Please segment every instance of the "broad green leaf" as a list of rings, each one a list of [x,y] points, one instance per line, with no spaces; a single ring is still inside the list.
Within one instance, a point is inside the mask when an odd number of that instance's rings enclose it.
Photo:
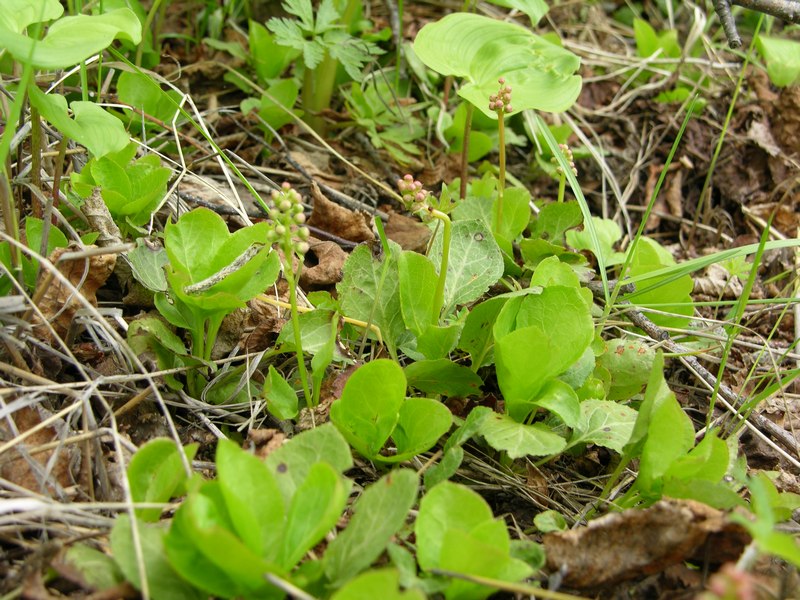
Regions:
[[[495,200],[492,215],[492,231],[496,234],[509,242],[514,242],[528,226],[531,218],[530,199],[530,193],[526,188],[512,187],[504,190],[502,221],[498,227],[497,220],[497,205],[500,200]]]
[[[379,262],[374,259],[369,247],[363,245],[355,248],[344,264],[342,280],[337,286],[342,312],[346,316],[364,321],[375,325],[380,329],[383,339],[390,348],[395,348],[408,335],[402,313],[396,255],[400,250],[394,245],[391,255]]]
[[[498,382],[507,402],[527,402],[534,399],[547,381],[563,373],[572,365],[579,360],[595,336],[590,311],[580,290],[561,286],[545,288],[541,294],[530,294],[520,301],[516,319],[517,329],[497,340],[506,324],[496,321],[494,327],[496,341],[495,346],[495,356]],[[514,304],[508,302],[500,314],[513,312]]]
[[[178,110],[177,106],[181,100],[179,93],[173,90],[165,91],[154,85],[149,77],[142,73],[123,71],[120,75],[117,84],[117,91],[120,102],[127,104],[147,115],[154,117],[167,125],[171,124]],[[142,118],[132,111],[126,110],[129,119],[133,122]]]
[[[294,122],[293,111],[299,92],[299,87],[293,79],[284,79],[276,82],[268,87],[265,94],[261,98],[258,113],[260,118],[273,129],[265,128],[269,142],[274,135],[272,130],[276,131],[285,125]]]
[[[466,367],[456,364],[449,360],[443,359],[417,361],[410,364],[404,368],[409,387],[413,387],[427,393],[464,397],[479,394],[483,382],[479,376]]]
[[[759,34],[757,38],[756,43],[759,52],[763,57],[767,67],[767,73],[772,83],[780,88],[795,84],[800,76],[800,44],[796,40],[767,36]]]
[[[154,247],[147,243],[143,237],[136,238],[136,247],[125,255],[130,263],[132,272],[136,280],[151,291],[162,292],[167,291],[167,283],[163,268],[170,261],[163,247]]]
[[[397,260],[401,308],[405,325],[418,336],[430,326],[438,323],[439,314],[435,314],[434,301],[435,291],[438,279],[438,275],[433,264],[426,256],[410,251],[403,251],[398,256]]]
[[[655,352],[650,345],[643,341],[631,338],[617,338],[606,341],[607,351],[598,357],[598,363],[605,367],[610,373],[612,378],[608,399],[613,400],[629,398],[640,391],[643,386],[648,382],[655,358]]]
[[[332,600],[374,600],[378,597],[382,600],[425,600],[425,595],[420,589],[409,589],[402,592],[399,588],[400,575],[396,569],[375,569],[363,573],[339,590],[332,596]]]
[[[493,331],[493,326],[498,314],[505,304],[508,298],[500,297],[493,297],[473,307],[468,315],[457,347],[469,353],[473,372],[481,367],[492,363],[494,358],[493,353],[494,340]]]
[[[580,418],[568,445],[572,446],[581,443],[590,443],[605,447],[621,453],[629,440],[637,417],[636,411],[629,407],[611,401],[590,399],[580,403]]]
[[[39,110],[41,115],[63,134],[86,147],[93,156],[100,157],[112,152],[118,151],[128,145],[129,137],[121,121],[93,102],[73,101],[70,106],[75,118],[69,118],[66,99],[62,96],[54,93],[46,94],[33,85],[29,89],[30,102]]]
[[[265,462],[267,467],[274,475],[286,504],[290,503],[297,489],[305,480],[312,465],[322,461],[331,465],[338,473],[342,473],[353,466],[351,448],[333,424],[327,423],[297,435],[279,448],[269,454]]]
[[[647,437],[643,445],[637,483],[641,490],[642,495],[646,498],[656,498],[660,496],[661,480],[672,464],[678,459],[686,455],[694,445],[694,429],[690,419],[683,411],[673,395],[658,406],[653,410]]]
[[[445,451],[440,461],[426,470],[424,474],[424,482],[425,488],[429,490],[436,485],[451,478],[457,471],[463,462],[464,450],[460,445],[451,447]]]
[[[166,502],[177,493],[188,478],[180,452],[185,452],[187,462],[191,462],[198,448],[197,444],[188,445],[185,449],[179,449],[173,440],[157,437],[141,447],[133,456],[127,470],[132,501],[139,503],[161,503]],[[157,521],[162,513],[160,508],[141,508],[136,510],[137,517],[145,521]]]
[[[491,3],[508,8],[514,8],[526,14],[531,21],[531,25],[535,27],[544,15],[548,12],[549,8],[547,4],[544,0],[490,0]]]
[[[81,578],[92,589],[100,591],[119,585],[125,581],[122,571],[112,557],[83,543],[70,544],[65,550],[64,562],[72,569],[79,574]]]
[[[574,389],[560,379],[555,379],[548,382],[534,401],[535,406],[546,409],[556,415],[568,427],[574,428],[577,424],[579,419],[580,407],[577,395]],[[515,407],[506,405],[508,414],[521,422],[531,410],[515,411]]]
[[[506,452],[510,459],[521,458],[527,456],[545,456],[560,453],[566,446],[566,440],[553,432],[543,424],[539,423],[528,425],[516,421],[508,415],[494,414],[483,420],[479,432],[494,449]]]
[[[463,326],[462,322],[458,322],[443,326],[430,325],[418,336],[416,350],[427,358],[433,360],[447,357],[457,345]]]
[[[624,451],[625,458],[629,459],[639,455],[651,425],[656,410],[664,403],[675,399],[674,395],[668,386],[664,377],[664,358],[662,353],[658,350],[654,360],[645,393],[645,398],[639,409],[636,420],[629,440],[625,446]]]
[[[404,524],[409,511],[416,501],[419,482],[416,472],[406,469],[393,470],[368,487],[355,503],[352,516],[346,529],[331,542],[326,550],[324,558],[325,573],[334,586],[350,579],[373,563],[385,549],[392,537]]]
[[[465,78],[467,82],[459,88],[459,95],[469,101],[490,118],[496,118],[496,114],[488,108],[488,97],[498,91],[498,77],[504,77],[507,84],[513,88],[513,111],[529,109],[558,112],[568,109],[577,99],[581,86],[581,78],[574,74],[581,64],[577,56],[515,24],[496,20],[476,14],[460,12],[448,15],[438,21],[424,26],[417,35],[414,44],[415,53],[428,67],[441,74]]]
[[[557,257],[552,256],[544,259],[535,267],[529,286],[531,287],[538,286],[544,287],[557,286],[562,286],[580,288],[579,280],[574,270],[567,264],[563,262]]]
[[[701,441],[685,456],[679,458],[669,466],[664,475],[665,480],[673,478],[675,479],[692,480],[702,479],[715,482],[721,481],[727,472],[730,461],[730,452],[725,442],[718,437],[717,432],[713,431],[707,433]]]
[[[614,246],[622,237],[622,233],[617,223],[613,220],[596,217],[592,217],[592,221],[599,245],[600,257],[606,267],[623,263],[625,259],[625,254],[614,250]],[[570,230],[566,231],[566,239],[568,244],[577,250],[589,250],[596,254],[590,232],[585,227],[583,231]]]
[[[385,359],[379,359],[367,363],[355,371],[348,380],[340,398],[331,405],[330,416],[332,422],[347,440],[358,452],[367,457],[374,457],[378,455],[397,424],[399,410],[405,400],[406,382],[403,371],[395,362]]]
[[[440,566],[443,570],[485,577],[502,581],[517,582],[531,575],[534,570],[523,561],[510,556],[508,547],[501,549],[486,543],[471,532],[455,529],[445,532]],[[479,599],[486,598],[497,591],[493,588],[482,586],[472,582],[460,579],[453,579],[444,594],[447,600],[464,598]],[[508,538],[504,523],[500,522],[491,526],[501,531]]]
[[[42,69],[65,69],[73,66],[108,47],[118,37],[137,45],[141,40],[141,24],[133,12],[127,8],[122,8],[99,15],[82,15],[63,17],[52,24],[42,40],[35,40],[5,27],[9,24],[20,25],[11,21],[0,21],[0,45],[13,55],[18,62],[32,65]],[[48,15],[55,14],[48,10]]]
[[[484,499],[475,492],[462,485],[446,481],[431,489],[420,501],[419,512],[414,526],[417,545],[417,559],[421,567],[425,570],[437,569],[441,564],[444,534],[449,530],[457,529],[468,533],[485,522],[493,520],[492,511]]]
[[[583,218],[580,207],[576,201],[558,203],[556,202],[544,205],[530,226],[531,238],[541,238],[554,243],[562,243],[566,232],[571,229],[578,226],[583,222]]]
[[[6,29],[16,33],[22,34],[29,25],[36,23],[49,21],[57,19],[63,14],[64,8],[58,0],[3,0],[3,9],[0,13],[0,29]]]
[[[281,420],[291,419],[297,416],[298,412],[298,397],[295,391],[277,371],[272,364],[270,365],[267,377],[263,387],[265,397],[267,401],[267,408],[270,414]]]
[[[231,441],[223,439],[218,442],[216,457],[217,469],[217,479],[232,522],[238,536],[253,553],[273,561],[277,556],[278,547],[285,534],[283,528],[285,509],[278,485],[273,475],[260,459],[244,451]]]
[[[304,353],[316,355],[330,345],[333,314],[330,310],[318,309],[309,312],[301,313],[299,317],[302,348]],[[292,321],[288,320],[282,328],[275,345],[285,352],[295,352],[294,329]],[[341,354],[337,353],[339,361],[343,358]]]
[[[286,528],[282,535],[276,536],[276,545],[280,550],[278,563],[288,571],[296,565],[310,549],[316,545],[334,526],[340,517],[345,506],[350,492],[351,484],[349,480],[345,480],[329,463],[318,462],[309,469],[307,477],[298,488],[287,513]]]
[[[155,600],[200,600],[205,596],[182,579],[175,571],[165,552],[164,538],[167,531],[163,526],[153,524],[137,523],[138,536],[141,547],[141,552],[151,597]],[[142,583],[140,577],[130,518],[127,514],[118,515],[111,532],[110,541],[114,559],[127,580],[137,589],[141,589]]]
[[[166,550],[171,564],[185,580],[214,595],[224,597],[248,596],[256,591],[260,597],[269,598],[283,597],[277,590],[267,585],[263,576],[267,571],[286,577],[285,573],[247,548],[233,532],[219,485],[215,482],[206,482],[200,490],[190,495],[175,514],[169,533],[165,539]]]
[[[503,271],[503,260],[501,252],[489,230],[480,221],[457,221],[452,223],[450,250],[445,287],[445,307],[443,314],[449,314],[456,306],[476,300],[501,278]],[[441,232],[434,240],[429,254],[437,270],[440,266],[442,255],[442,237]]]
[[[397,425],[392,433],[392,438],[396,446],[397,454],[389,457],[377,456],[373,459],[385,462],[399,462],[407,460],[432,448],[445,433],[450,429],[452,422],[452,415],[447,407],[440,402],[427,398],[408,398],[402,405],[399,412]]]
[[[273,36],[263,25],[251,19],[248,23],[250,58],[260,82],[265,82],[279,77],[297,55],[296,51],[276,43]]]
[[[335,353],[338,329],[338,319],[331,318],[328,324],[328,336],[324,344],[313,357],[311,361],[312,389],[312,394],[314,403],[318,403],[320,396],[322,383],[327,370],[334,358]],[[313,312],[324,312],[320,310]]]
[[[547,533],[555,531],[562,531],[566,530],[568,526],[566,521],[562,514],[554,510],[546,510],[537,514],[534,518],[534,524],[539,531],[543,533]]]

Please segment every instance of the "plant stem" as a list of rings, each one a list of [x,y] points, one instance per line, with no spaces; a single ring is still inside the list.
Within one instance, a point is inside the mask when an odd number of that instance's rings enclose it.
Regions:
[[[503,212],[503,202],[505,182],[506,166],[506,160],[504,122],[504,112],[500,111],[498,115],[498,132],[499,154],[499,167],[498,190],[496,225],[496,231],[501,231]]]
[[[561,172],[560,174],[558,194],[558,200],[557,198],[558,203],[563,203],[565,194],[566,176],[565,172]]]
[[[320,114],[323,110],[329,108],[334,87],[336,74],[339,63],[326,51],[324,59],[315,69],[306,69],[302,94],[303,107],[306,112],[305,121],[319,134],[324,136],[326,129],[326,122]]]
[[[443,226],[442,239],[442,256],[437,284],[434,296],[434,317],[438,325],[438,320],[441,315],[444,303],[444,295],[447,272],[449,260],[449,254],[451,239],[451,221],[447,214],[435,209],[431,209],[430,214],[432,217],[442,221]]]
[[[464,200],[466,197],[468,160],[469,144],[474,107],[472,103],[468,102],[466,112],[463,138],[461,158],[460,200]]]
[[[291,265],[292,257],[294,253],[291,242],[284,244],[283,251],[288,265],[284,265],[284,275],[288,283],[291,318],[294,336],[295,348],[299,375],[302,389],[307,406],[314,406],[312,397],[308,387],[308,373],[306,368],[304,356],[302,348],[302,337],[300,328],[295,275]]]

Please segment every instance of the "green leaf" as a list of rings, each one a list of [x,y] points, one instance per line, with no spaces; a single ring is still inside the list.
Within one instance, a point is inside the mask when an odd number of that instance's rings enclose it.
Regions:
[[[567,427],[574,427],[578,424],[580,409],[578,398],[574,389],[566,383],[558,379],[550,381],[545,385],[540,394],[536,396],[533,402],[534,406],[546,409],[558,416]],[[521,422],[531,410],[523,406],[521,411],[514,405],[506,407],[509,415]]]
[[[20,25],[19,21],[0,20],[0,44],[21,63],[48,70],[65,69],[78,64],[87,58],[104,50],[117,38],[127,39],[135,45],[141,41],[141,25],[135,14],[129,8],[121,8],[99,15],[79,15],[60,18],[50,26],[48,32],[42,40],[36,40],[8,28],[8,25],[15,25],[15,29]],[[39,16],[45,18],[53,18],[54,13],[49,6]],[[22,22],[33,15],[26,12]],[[31,86],[28,91],[33,90],[35,86]]]
[[[465,304],[477,299],[499,280],[503,273],[503,261],[501,252],[490,232],[484,224],[478,221],[455,221],[452,225],[449,261],[445,286],[445,308],[442,314],[448,314],[458,305]],[[441,233],[435,237],[431,248],[430,256],[438,271],[440,267],[442,255],[442,237]]]
[[[535,27],[544,15],[548,12],[549,8],[547,4],[544,0],[490,0],[491,3],[508,8],[514,8],[526,14],[531,21],[531,25]]]
[[[54,93],[46,94],[33,85],[29,90],[30,101],[40,112],[43,117],[67,137],[86,147],[93,156],[100,157],[112,152],[118,151],[128,145],[129,137],[121,121],[96,104],[90,102],[74,101],[70,104],[75,119],[69,117],[66,98]]]
[[[332,596],[332,600],[373,600],[377,598],[384,600],[424,600],[426,595],[418,589],[399,590],[399,583],[400,575],[396,569],[377,569],[365,572],[350,582]]]
[[[454,446],[446,449],[439,463],[432,466],[425,471],[424,476],[424,482],[425,488],[429,490],[436,485],[453,477],[463,462],[464,452],[463,448],[459,445]]]
[[[643,341],[630,338],[616,338],[606,341],[607,350],[598,359],[598,363],[607,369],[612,377],[608,399],[612,400],[629,398],[640,391],[643,386],[648,382],[655,358],[655,352],[650,345]]]
[[[493,414],[482,421],[479,433],[486,439],[487,443],[497,450],[505,451],[511,459],[521,458],[527,456],[545,456],[557,454],[566,447],[566,440],[553,432],[543,424],[539,423],[528,425],[516,421],[508,415]]]
[[[277,371],[272,364],[270,365],[267,378],[264,385],[264,395],[267,402],[267,408],[271,415],[280,420],[292,419],[298,415],[298,397],[295,391]]]
[[[479,394],[483,381],[479,376],[466,367],[454,363],[447,359],[417,361],[409,364],[404,369],[409,386],[413,387],[427,393],[464,397]]]
[[[643,445],[637,483],[640,487],[643,496],[657,499],[660,495],[661,479],[675,461],[686,455],[694,445],[694,429],[690,419],[683,411],[673,394],[653,410],[647,437]]]
[[[280,550],[278,563],[288,571],[295,566],[311,548],[321,541],[324,536],[334,527],[346,505],[351,486],[350,482],[346,480],[327,462],[319,462],[310,467],[306,478],[296,491],[288,511],[285,532],[281,535],[276,536],[276,544]]]
[[[582,79],[573,73],[579,68],[579,57],[517,25],[474,14],[461,12],[448,15],[436,22],[424,26],[417,35],[414,44],[415,53],[428,67],[441,74],[465,78],[468,82],[459,88],[459,95],[469,101],[490,118],[496,118],[496,114],[488,108],[487,98],[498,91],[498,77],[504,77],[513,90],[514,111],[533,109],[554,112],[564,111],[574,103],[580,91]]]
[[[164,541],[166,530],[163,526],[138,523],[137,526],[143,564],[151,597],[155,600],[198,600],[206,597],[190,585],[176,573],[166,555]],[[120,514],[116,519],[110,537],[111,547],[114,558],[127,580],[137,589],[141,589],[142,583],[140,577],[130,518],[127,514]]]
[[[573,446],[580,443],[591,443],[611,449],[621,453],[629,440],[637,417],[636,411],[629,407],[611,401],[590,399],[580,403],[580,418],[568,445]]]
[[[285,125],[294,122],[293,111],[299,92],[299,87],[293,79],[284,79],[274,83],[267,88],[265,93],[261,98],[259,108],[259,116],[276,131]],[[273,135],[272,131],[267,130],[271,141]]]
[[[565,531],[568,526],[566,521],[562,514],[554,510],[546,510],[537,514],[534,518],[534,524],[539,531],[543,533],[547,533],[555,531]]]
[[[397,424],[399,411],[405,399],[406,381],[402,370],[395,362],[385,359],[378,359],[363,365],[352,374],[345,385],[340,398],[331,405],[330,416],[331,420],[348,441],[358,452],[367,457],[374,457],[378,455]]]
[[[178,111],[177,105],[181,102],[180,94],[173,90],[165,91],[152,84],[152,80],[146,75],[142,73],[123,71],[120,75],[117,85],[117,91],[120,101],[169,125]],[[142,118],[132,111],[125,112],[132,121]]]
[[[510,242],[516,241],[519,235],[528,227],[531,215],[530,200],[530,192],[524,188],[512,187],[504,190],[502,222],[499,228],[496,222],[497,218],[497,209],[492,210],[492,230],[497,235]],[[494,201],[495,208],[498,200]]]
[[[443,551],[443,537],[448,530],[455,529],[468,532],[482,524],[493,520],[492,512],[485,500],[465,486],[446,481],[431,489],[420,501],[419,512],[414,526],[417,544],[417,560],[422,568],[427,571],[440,567]]]
[[[503,336],[503,321],[497,320],[494,325],[495,339],[495,355],[498,382],[507,402],[527,402],[535,398],[548,380],[555,378],[580,359],[594,337],[594,331],[590,311],[580,290],[562,286],[545,288],[540,295],[531,294],[521,300],[516,318],[517,329]],[[500,315],[513,311],[515,304],[507,303]]]
[[[532,238],[542,238],[554,243],[562,243],[567,231],[580,225],[583,221],[583,216],[577,201],[545,204],[535,218],[530,229]]]
[[[795,40],[767,36],[759,34],[756,40],[756,45],[767,66],[767,73],[772,83],[779,87],[785,87],[794,84],[800,77],[800,44]]]
[[[35,23],[44,22],[57,19],[63,14],[64,8],[58,0],[3,0],[3,10],[0,14],[0,28],[7,29],[16,33],[23,33],[28,26]]]
[[[392,434],[392,438],[395,443],[397,452],[395,456],[386,457],[380,456],[373,458],[384,462],[400,462],[407,460],[432,448],[445,433],[450,429],[452,422],[452,415],[447,407],[440,402],[427,398],[407,398],[400,408],[397,425]]]
[[[274,38],[266,28],[257,21],[249,20],[248,26],[250,58],[260,82],[265,82],[279,77],[297,56],[296,52],[276,43]]]
[[[162,292],[167,290],[167,282],[163,268],[169,261],[166,251],[160,246],[154,247],[145,242],[144,237],[136,238],[136,247],[125,255],[129,261],[133,275],[136,280],[151,291]]]
[[[269,454],[265,462],[266,466],[273,474],[279,486],[285,503],[289,504],[294,496],[298,487],[304,482],[312,465],[322,461],[332,466],[336,472],[341,473],[353,467],[351,448],[336,428],[332,424],[328,423],[297,435],[279,448]]]
[[[449,325],[442,326],[430,325],[418,336],[416,350],[422,354],[427,358],[433,360],[442,358],[448,356],[457,345],[463,327],[463,323],[457,322]]]
[[[300,313],[299,318],[301,337],[301,341],[303,352],[314,355],[325,351],[327,347],[331,345],[331,331],[334,321],[332,312],[324,309],[319,309],[308,312]],[[287,320],[281,330],[276,345],[284,352],[292,352],[296,351],[294,336],[294,326],[291,320]],[[343,358],[339,352],[336,357],[341,360]],[[331,346],[331,360],[333,357],[333,350]]]
[[[409,251],[404,251],[399,254],[397,260],[401,309],[406,326],[418,336],[422,334],[429,326],[438,322],[438,315],[434,306],[434,299],[438,276],[436,268],[428,258],[420,254]]]
[[[596,217],[592,217],[592,222],[596,233],[602,260],[606,267],[623,263],[625,259],[625,255],[614,250],[614,246],[622,237],[622,233],[617,223],[613,220]],[[583,231],[570,230],[566,232],[566,239],[568,244],[577,250],[590,250],[597,256],[590,232],[585,227]]]
[[[539,286],[543,287],[560,286],[579,288],[580,286],[578,277],[573,269],[567,264],[561,261],[558,257],[551,256],[542,260],[535,268],[529,286],[532,287]]]
[[[369,566],[381,555],[393,536],[404,524],[409,511],[416,501],[419,482],[415,472],[407,469],[400,469],[389,473],[368,487],[356,502],[353,509],[353,514],[346,529],[342,532],[329,544],[324,557],[325,573],[335,587],[350,579]]]
[[[494,343],[493,326],[497,316],[508,299],[503,297],[493,297],[473,307],[468,315],[458,344],[458,348],[469,353],[473,372],[481,367],[492,363],[494,359],[493,352]]]
[[[109,556],[83,543],[77,543],[68,546],[65,551],[64,562],[78,573],[82,579],[91,589],[99,591],[111,588],[124,582],[124,577],[116,562]]]
[[[355,248],[345,263],[341,282],[337,284],[342,312],[346,316],[374,324],[380,328],[383,339],[390,348],[395,348],[408,335],[403,318],[400,296],[396,254],[400,251],[396,245],[390,256],[384,257],[382,263],[374,260],[370,248],[363,245]]]
[[[197,444],[188,445],[185,449],[179,449],[173,440],[157,437],[141,447],[133,456],[127,469],[127,473],[132,501],[139,503],[164,503],[177,494],[188,478],[180,452],[185,453],[187,462],[191,462],[198,448]],[[141,508],[136,510],[137,517],[144,521],[157,521],[162,513],[160,508]]]

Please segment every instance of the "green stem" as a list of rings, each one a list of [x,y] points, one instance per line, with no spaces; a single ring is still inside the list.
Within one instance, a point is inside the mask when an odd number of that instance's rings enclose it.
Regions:
[[[560,174],[558,194],[558,203],[563,203],[565,194],[566,174],[562,171]]]
[[[288,264],[284,264],[284,275],[288,283],[291,318],[294,336],[295,350],[301,386],[308,407],[314,406],[313,399],[308,387],[308,374],[305,363],[304,355],[302,347],[302,339],[298,307],[295,275],[292,269],[291,263],[294,252],[290,239],[289,243],[283,244],[283,249],[284,255]]]
[[[466,112],[463,138],[461,158],[460,200],[464,200],[466,197],[468,160],[469,145],[474,107],[472,103],[468,101]]]
[[[449,260],[449,254],[451,239],[451,221],[447,214],[432,208],[429,215],[441,221],[443,225],[442,240],[442,256],[438,280],[434,296],[434,317],[437,325],[443,308],[445,285]]]
[[[326,131],[326,122],[320,114],[323,110],[329,108],[334,87],[336,74],[339,62],[326,51],[324,59],[315,69],[306,69],[302,97],[303,107],[306,112],[305,120],[318,134],[324,135]]]
[[[498,190],[497,210],[496,221],[496,231],[500,231],[502,226],[504,189],[505,185],[506,165],[505,133],[504,129],[504,114],[501,110],[498,115],[498,132],[499,154],[499,167]]]

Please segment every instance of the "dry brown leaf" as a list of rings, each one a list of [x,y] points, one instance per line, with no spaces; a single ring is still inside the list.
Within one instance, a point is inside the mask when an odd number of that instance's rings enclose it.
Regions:
[[[97,306],[96,292],[106,281],[113,271],[116,261],[116,255],[112,254],[97,255],[82,259],[65,261],[58,264],[59,259],[65,252],[73,252],[76,248],[57,248],[49,257],[50,262],[57,265],[58,269],[72,285],[66,285],[56,278],[52,279],[38,304],[41,313],[51,324],[56,334],[63,339],[66,335],[76,312],[82,305],[76,295],[75,288],[90,304]],[[37,325],[34,329],[34,334],[46,343],[53,344],[55,341],[50,331],[35,314],[31,319]],[[41,281],[40,286],[48,283],[46,278]],[[36,297],[41,293],[37,286]]]
[[[37,431],[15,447],[0,455],[0,478],[35,492],[47,494],[63,498],[66,489],[71,487],[75,482],[71,465],[78,469],[79,452],[75,446],[66,446],[40,452],[30,453],[39,446],[58,440],[60,436],[59,430],[68,427],[63,420],[58,420],[55,425],[49,425]],[[21,434],[39,425],[42,421],[50,416],[43,408],[24,407],[14,412],[10,417],[14,423],[17,432]],[[0,427],[0,439],[9,440],[16,434],[4,422]]]
[[[426,251],[428,242],[431,236],[431,230],[419,221],[394,212],[389,209],[389,219],[385,226],[385,231],[388,238],[398,244],[404,250],[408,250],[423,253]]]
[[[308,221],[309,225],[344,239],[358,243],[362,242],[373,241],[375,237],[372,231],[370,217],[364,213],[357,213],[328,200],[322,193],[316,184],[312,184],[313,211]]]
[[[312,238],[309,241],[309,251],[306,255],[305,262],[308,263],[313,261],[317,264],[306,266],[301,270],[300,281],[301,287],[307,291],[333,286],[341,280],[343,266],[348,254],[333,242],[316,240]]]
[[[730,522],[726,514],[701,503],[689,500],[663,499],[647,509],[632,509],[603,516],[584,526],[569,531],[547,534],[544,538],[548,569],[564,572],[564,585],[576,588],[599,588],[625,580],[664,571],[668,566],[687,560],[696,555],[702,556],[706,541],[712,549],[709,559],[716,564],[737,558],[750,538],[740,526]]]
[[[251,429],[248,433],[248,442],[253,445],[255,455],[263,460],[275,450],[281,447],[288,437],[280,429],[268,428],[264,429]]]

